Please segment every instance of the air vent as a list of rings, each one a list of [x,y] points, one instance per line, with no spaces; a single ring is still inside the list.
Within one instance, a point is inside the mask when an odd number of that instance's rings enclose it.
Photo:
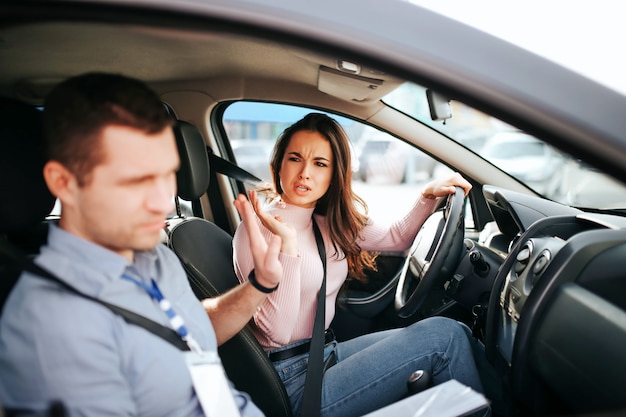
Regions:
[[[533,264],[532,270],[532,274],[529,274],[529,278],[526,279],[524,289],[528,295],[532,289],[539,279],[547,267],[550,262],[552,257],[551,252],[547,249],[545,249],[538,255],[537,260]]]
[[[520,250],[517,255],[516,260],[514,267],[514,271],[518,276],[527,268],[532,255],[533,246],[531,241],[529,241],[524,244]]]

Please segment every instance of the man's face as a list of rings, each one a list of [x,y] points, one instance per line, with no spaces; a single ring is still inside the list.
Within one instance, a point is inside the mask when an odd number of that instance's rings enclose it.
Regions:
[[[63,201],[63,210],[60,226],[81,237],[127,257],[132,260],[134,250],[147,250],[156,246],[160,241],[160,232],[163,227],[166,215],[173,210],[173,197],[176,191],[176,172],[179,166],[179,158],[172,129],[168,128],[152,136],[133,128],[118,126],[109,126],[102,130],[99,145],[103,147],[105,157],[103,162],[93,169],[86,184],[80,187],[73,178],[68,186],[68,201]]]

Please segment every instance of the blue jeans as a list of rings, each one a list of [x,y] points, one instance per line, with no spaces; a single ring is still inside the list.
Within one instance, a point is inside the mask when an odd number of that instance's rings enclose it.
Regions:
[[[360,416],[404,398],[407,394],[407,379],[412,372],[420,369],[430,371],[435,385],[451,379],[455,379],[479,392],[483,392],[480,376],[475,363],[473,341],[469,329],[459,322],[443,317],[433,317],[418,322],[405,328],[389,330],[365,335],[341,343],[333,342],[325,347],[325,358],[333,351],[337,356],[337,363],[326,371],[323,381],[322,396],[322,417],[339,417]],[[294,416],[299,416],[309,354],[304,354],[273,363],[283,381],[290,399]],[[300,341],[278,350],[286,349],[304,342]]]

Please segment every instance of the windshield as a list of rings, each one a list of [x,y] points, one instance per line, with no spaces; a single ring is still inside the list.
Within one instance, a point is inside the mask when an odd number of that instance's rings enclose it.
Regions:
[[[426,88],[410,83],[406,83],[382,99],[386,104],[403,112],[447,136],[469,149],[540,194],[550,199],[572,206],[599,209],[613,209],[626,208],[626,186],[610,177],[602,172],[560,151],[543,141],[497,119],[455,100],[449,101],[452,117],[442,121],[436,121],[432,119],[427,99]]]

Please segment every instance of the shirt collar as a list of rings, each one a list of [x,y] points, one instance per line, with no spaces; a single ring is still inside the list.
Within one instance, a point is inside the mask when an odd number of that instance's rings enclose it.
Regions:
[[[48,246],[55,252],[82,265],[88,265],[90,269],[95,270],[106,276],[110,279],[118,279],[128,267],[135,266],[141,274],[152,274],[155,261],[157,257],[154,250],[146,251],[135,251],[134,256],[134,261],[132,264],[127,258],[99,245],[79,237],[51,223],[48,236]]]
[[[315,208],[305,208],[290,204],[281,201],[277,203],[273,203],[268,207],[268,211],[275,215],[280,215],[283,221],[290,224],[297,230],[301,230],[305,229],[311,225],[311,221]]]

